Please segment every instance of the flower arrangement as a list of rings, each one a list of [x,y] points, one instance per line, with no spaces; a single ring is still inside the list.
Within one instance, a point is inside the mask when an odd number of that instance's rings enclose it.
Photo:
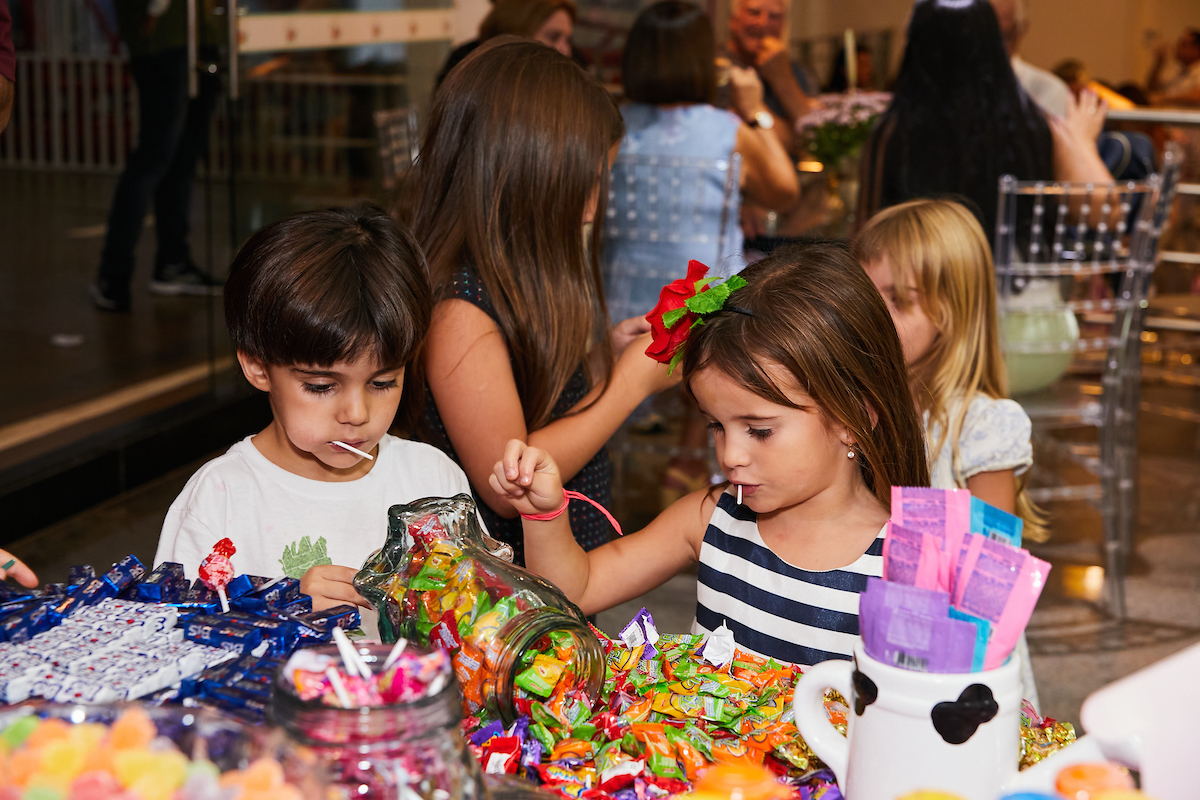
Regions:
[[[819,96],[820,106],[796,122],[797,133],[802,137],[811,156],[828,168],[835,168],[843,158],[855,154],[869,138],[876,119],[890,104],[892,94],[884,92],[856,92],[847,94],[827,94]]]

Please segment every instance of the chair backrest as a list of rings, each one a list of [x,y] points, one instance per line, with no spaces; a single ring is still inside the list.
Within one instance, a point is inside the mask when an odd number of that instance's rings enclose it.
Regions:
[[[1179,177],[1180,159],[1177,148],[1167,148],[1161,172],[1142,181],[1105,184],[1023,181],[1007,176],[1000,178],[997,226],[994,252],[1002,339],[1012,373],[1015,359],[1060,359],[1064,370],[1073,356],[1095,353],[1096,366],[1106,373],[1119,372],[1133,353],[1126,346],[1133,337],[1140,337],[1142,309],[1154,268],[1158,244]],[[1021,391],[1019,375],[1014,379],[1014,392]]]
[[[733,254],[734,238],[739,225],[741,156],[732,152],[730,157],[718,159],[619,154],[611,170],[605,237],[610,240],[681,246],[681,250],[706,252],[711,266]],[[663,278],[678,271],[679,264],[664,265]]]
[[[378,134],[384,188],[390,190],[395,186],[397,178],[410,167],[417,157],[419,145],[417,116],[415,110],[404,107],[377,111],[373,115]]]

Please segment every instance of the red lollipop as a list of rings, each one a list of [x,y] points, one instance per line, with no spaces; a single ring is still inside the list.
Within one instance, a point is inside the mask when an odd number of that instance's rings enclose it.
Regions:
[[[223,538],[215,544],[213,550],[201,563],[198,570],[200,579],[204,584],[217,593],[221,600],[223,612],[228,613],[229,607],[225,588],[235,574],[234,570],[229,558],[237,551],[230,538]]]

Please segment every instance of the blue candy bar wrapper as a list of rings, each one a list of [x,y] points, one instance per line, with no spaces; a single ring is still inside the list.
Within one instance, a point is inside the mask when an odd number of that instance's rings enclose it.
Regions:
[[[215,647],[247,654],[261,643],[264,634],[261,630],[237,620],[231,620],[224,617],[212,615],[197,615],[189,619],[185,627],[185,639]]]
[[[74,588],[66,597],[59,600],[53,609],[62,617],[68,617],[80,608],[95,605],[106,599],[117,596],[117,589],[105,578],[95,578],[85,584]]]
[[[43,588],[43,597],[50,598],[61,598],[66,596],[74,586],[68,583],[47,583]]]
[[[970,532],[982,535],[995,541],[999,541],[1017,548],[1022,547],[1023,519],[1006,512],[972,496],[970,507]]]
[[[299,624],[291,621],[252,614],[234,610],[230,610],[229,614],[221,616],[259,629],[262,633],[262,640],[268,642],[267,655],[277,658],[288,657],[298,644],[301,637]]]
[[[104,579],[110,583],[118,593],[139,580],[146,574],[146,568],[136,556],[130,554],[113,564],[112,568],[105,574]]]
[[[32,636],[50,629],[59,623],[62,618],[54,609],[52,602],[43,602],[29,609],[17,612],[0,621],[0,641],[19,643],[29,640]]]
[[[0,602],[6,602],[14,600],[27,599],[34,596],[34,590],[6,581],[0,581]]]
[[[244,574],[240,574],[233,577],[225,588],[226,594],[230,601],[252,593],[272,579],[260,576],[253,576]]]
[[[250,695],[236,688],[216,685],[200,684],[200,696],[209,701],[223,708],[249,712],[257,716],[265,715],[267,703],[263,698]]]
[[[287,615],[300,615],[312,612],[312,600],[311,596],[303,594],[293,600],[285,604],[278,606],[276,610]]]
[[[94,567],[90,565],[77,565],[69,568],[68,578],[68,582],[73,585],[82,585],[97,577]]]
[[[287,577],[264,589],[259,589],[231,600],[231,607],[250,612],[259,612],[279,607],[300,597],[300,581],[294,578]]]
[[[191,584],[186,580],[171,585],[164,590],[161,602],[171,604],[186,602],[191,592]]]
[[[188,586],[183,564],[172,562],[164,562],[156,567],[153,571],[137,584],[136,594],[139,601],[156,603],[164,602],[170,590],[179,585]]]
[[[971,671],[982,671],[987,648],[991,634],[991,623],[987,620],[962,611],[952,606],[949,610],[950,618],[970,623],[976,626],[977,631],[974,654]]]
[[[353,630],[361,626],[360,615],[356,607],[348,604],[343,604],[319,611],[298,615],[298,619],[308,626],[330,635],[333,627],[340,627],[347,630]],[[301,629],[302,635],[306,635],[310,632],[303,625]]]

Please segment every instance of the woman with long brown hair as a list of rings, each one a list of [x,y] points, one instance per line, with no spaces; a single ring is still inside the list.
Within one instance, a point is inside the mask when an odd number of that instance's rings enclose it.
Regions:
[[[511,503],[488,487],[488,475],[509,439],[528,439],[556,455],[568,487],[608,504],[611,488],[605,443],[642,399],[672,383],[665,368],[644,355],[649,337],[635,338],[649,327],[644,319],[620,325],[610,336],[597,259],[601,238],[598,224],[585,243],[584,226],[602,218],[611,153],[624,133],[620,115],[604,89],[569,59],[542,45],[506,37],[487,43],[455,69],[439,92],[400,213],[416,234],[428,258],[438,303],[424,354],[428,438],[464,466],[491,534],[521,549],[521,527]],[[608,526],[598,512],[571,508],[572,523],[580,543],[590,548],[608,539]]]
[[[505,35],[521,36],[541,43],[569,57],[573,55],[571,39],[577,18],[577,9],[573,0],[495,0],[493,7],[481,22],[478,37],[462,44],[451,51],[436,77],[436,85],[440,87],[447,74],[483,43],[495,37]]]

